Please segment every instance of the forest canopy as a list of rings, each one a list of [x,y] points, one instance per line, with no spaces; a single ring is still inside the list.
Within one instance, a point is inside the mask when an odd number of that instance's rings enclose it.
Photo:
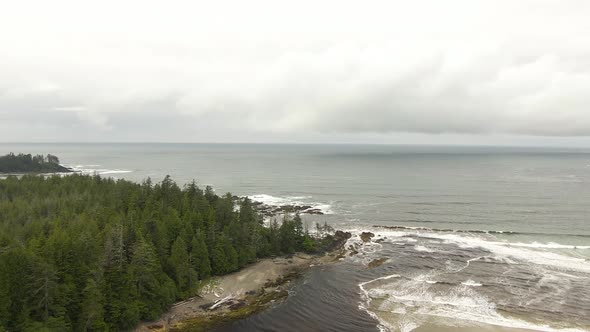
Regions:
[[[327,243],[326,239],[310,236],[298,215],[286,219],[280,224],[274,220],[267,228],[248,198],[238,199],[230,194],[218,196],[210,186],[202,190],[194,181],[181,188],[168,176],[161,182],[154,185],[149,178],[142,183],[87,175],[74,174],[65,177],[25,175],[21,177],[10,176],[0,181],[0,330],[15,331],[114,331],[131,329],[141,320],[155,319],[174,302],[195,295],[203,281],[213,276],[232,272],[263,257],[292,253],[296,251],[314,252]]]
[[[70,172],[73,171],[61,165],[60,166],[58,157],[48,154],[46,156],[40,155],[22,154],[15,155],[14,153],[10,153],[0,157],[0,173],[47,173]]]

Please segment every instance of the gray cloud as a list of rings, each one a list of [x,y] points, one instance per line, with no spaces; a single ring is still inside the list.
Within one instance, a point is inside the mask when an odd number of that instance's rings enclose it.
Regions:
[[[529,1],[458,1],[376,2],[370,6],[342,1],[331,3],[299,2],[297,6],[257,0],[246,5],[228,2],[201,7],[187,1],[165,6],[141,1],[143,11],[138,12],[133,4],[118,5],[108,1],[93,8],[84,8],[74,2],[58,1],[51,4],[14,4],[0,15],[0,141],[69,140],[96,141],[338,141],[374,142],[408,140],[412,142],[455,142],[458,137],[480,137],[480,142],[490,142],[486,137],[522,137],[521,141],[570,142],[559,137],[590,137],[590,22],[590,5],[585,1]]]

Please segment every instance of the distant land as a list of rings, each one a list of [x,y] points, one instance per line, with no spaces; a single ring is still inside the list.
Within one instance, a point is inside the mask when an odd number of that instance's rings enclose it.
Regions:
[[[59,164],[59,157],[49,154],[45,156],[41,155],[34,155],[21,153],[17,155],[13,153],[8,154],[0,157],[0,173],[66,173],[73,172],[73,170]]]

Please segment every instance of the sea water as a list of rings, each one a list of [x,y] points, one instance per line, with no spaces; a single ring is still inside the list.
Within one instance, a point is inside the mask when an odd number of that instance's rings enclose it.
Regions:
[[[49,153],[59,156],[62,163],[84,172],[140,181],[149,177],[156,182],[168,174],[181,185],[194,179],[202,186],[212,185],[219,194],[230,192],[275,205],[296,203],[310,205],[323,211],[323,215],[306,216],[304,220],[310,224],[327,222],[338,228],[350,230],[354,235],[347,245],[358,252],[338,264],[314,268],[293,287],[293,292],[286,302],[248,319],[223,327],[220,331],[417,331],[432,326],[463,327],[497,326],[547,331],[590,331],[590,151],[582,149],[548,148],[356,145],[152,144],[0,144],[0,152]],[[358,236],[363,231],[374,232],[376,242],[364,243]],[[370,269],[367,264],[377,258],[387,258],[383,265]]]

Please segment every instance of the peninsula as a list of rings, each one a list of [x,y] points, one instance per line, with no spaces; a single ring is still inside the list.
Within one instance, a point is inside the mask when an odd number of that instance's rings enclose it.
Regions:
[[[53,155],[49,154],[45,156],[41,155],[34,155],[21,153],[17,155],[13,153],[8,154],[0,157],[0,173],[16,173],[20,174],[25,173],[68,173],[74,171],[71,169],[60,165],[59,158]]]

